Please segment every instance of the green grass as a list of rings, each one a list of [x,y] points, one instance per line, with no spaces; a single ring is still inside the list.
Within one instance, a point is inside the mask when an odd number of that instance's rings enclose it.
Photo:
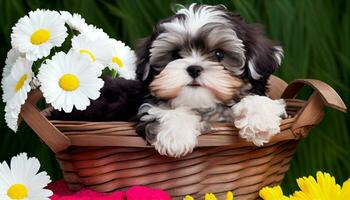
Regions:
[[[287,81],[293,80],[297,78],[314,78],[322,80],[328,83],[338,91],[349,106],[350,96],[350,1],[344,0],[340,1],[326,0],[313,1],[309,0],[247,0],[217,1],[209,0],[195,2],[205,2],[211,4],[224,4],[228,9],[238,11],[250,22],[258,22],[265,25],[267,34],[271,38],[281,42],[285,51],[285,57],[282,67],[275,73]],[[146,36],[150,33],[154,24],[161,19],[171,15],[171,7],[178,3],[187,5],[192,1],[148,0],[107,0],[103,1],[81,0],[46,1],[36,0],[0,0],[0,41],[1,45],[0,52],[0,62],[4,63],[6,52],[10,47],[9,37],[11,32],[11,28],[18,19],[30,10],[37,8],[47,8],[59,10],[63,9],[80,13],[87,21],[102,28],[110,35],[124,41],[134,47],[138,38]],[[284,181],[283,186],[287,193],[296,189],[295,178],[306,175],[315,175],[317,170],[327,171],[336,176],[337,180],[341,182],[350,177],[350,142],[349,129],[350,116],[327,108],[325,117],[322,123],[312,131],[310,136],[301,142]],[[21,126],[19,132],[15,134],[11,133],[6,127],[3,118],[3,103],[0,107],[1,124],[0,145],[0,160],[8,159],[19,152],[26,151],[31,155],[39,157],[44,169],[55,179],[60,177],[58,167],[51,153],[46,146],[42,144],[33,132],[25,125]]]

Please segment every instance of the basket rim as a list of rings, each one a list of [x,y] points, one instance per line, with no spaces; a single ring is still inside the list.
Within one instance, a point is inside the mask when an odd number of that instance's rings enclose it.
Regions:
[[[131,147],[154,148],[135,132],[135,122],[110,121],[106,122],[86,121],[76,121],[54,120],[50,120],[50,123],[63,133],[67,137],[71,140],[71,146],[110,146]],[[231,146],[235,146],[239,147],[244,146],[255,146],[254,144],[241,138],[238,133],[239,130],[231,123],[214,122],[216,123],[210,123],[212,128],[211,132],[198,136],[198,143],[197,147]],[[280,133],[275,135],[269,142],[263,145],[268,146],[280,142],[290,140],[300,140],[301,135],[294,134],[291,128],[296,119],[295,112],[291,117],[282,120],[280,126]],[[288,108],[293,108],[297,111],[301,109],[305,104],[305,101],[292,99],[290,100],[286,100]],[[48,113],[45,109],[43,113]]]

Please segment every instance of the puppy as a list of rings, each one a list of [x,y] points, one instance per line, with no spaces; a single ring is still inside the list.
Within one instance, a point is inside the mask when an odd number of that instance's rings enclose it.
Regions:
[[[286,115],[284,100],[272,100],[265,96],[267,89],[267,82],[270,76],[280,65],[283,54],[282,48],[265,37],[261,26],[247,23],[237,14],[231,13],[223,5],[214,6],[198,4],[192,4],[187,8],[183,8],[177,11],[175,15],[158,23],[155,27],[153,33],[142,41],[136,51],[138,59],[137,66],[137,76],[143,83],[149,95],[139,109],[140,120],[137,126],[137,132],[145,138],[161,154],[173,157],[181,157],[191,152],[197,146],[197,137],[202,133],[210,132],[210,122],[230,122],[240,129],[239,135],[259,146],[269,141],[271,137],[280,131],[279,126],[282,117]]]

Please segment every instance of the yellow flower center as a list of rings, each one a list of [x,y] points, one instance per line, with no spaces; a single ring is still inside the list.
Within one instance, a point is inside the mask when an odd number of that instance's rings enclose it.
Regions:
[[[86,49],[81,49],[80,52],[82,54],[86,54],[90,56],[92,60],[93,61],[97,60],[96,59],[92,52]]]
[[[24,83],[28,77],[28,74],[24,74],[18,81],[16,84],[15,89],[16,93],[17,92],[23,87]]]
[[[46,29],[39,29],[37,30],[32,34],[31,39],[31,43],[35,45],[39,45],[44,43],[48,41],[50,38],[50,32]]]
[[[115,56],[116,57],[112,57],[112,62],[118,65],[118,67],[122,68],[123,67],[123,63],[121,59],[119,57]]]
[[[75,75],[71,74],[64,74],[59,80],[59,85],[63,90],[68,91],[72,91],[76,90],[79,86],[79,81],[77,77]]]
[[[7,190],[7,194],[10,199],[21,200],[21,199],[25,199],[28,195],[28,189],[25,185],[21,184],[14,184]]]

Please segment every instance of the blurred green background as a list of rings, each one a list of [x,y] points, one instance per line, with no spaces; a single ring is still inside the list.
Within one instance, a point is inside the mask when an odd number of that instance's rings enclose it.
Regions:
[[[314,78],[322,80],[328,83],[338,91],[348,106],[350,103],[350,1],[346,0],[244,0],[220,1],[208,1],[134,0],[102,0],[98,1],[88,0],[0,0],[0,45],[0,62],[3,67],[6,53],[10,48],[10,40],[11,28],[17,20],[31,10],[38,8],[44,8],[56,10],[66,10],[79,13],[90,23],[104,29],[110,36],[121,40],[134,47],[137,39],[148,35],[159,20],[172,14],[171,7],[177,3],[187,5],[193,2],[202,2],[210,4],[223,4],[230,10],[239,12],[247,21],[262,23],[266,28],[267,35],[274,40],[280,41],[285,51],[285,56],[282,67],[275,74],[288,81],[299,78]],[[300,143],[295,157],[283,183],[283,188],[288,193],[296,189],[295,179],[300,176],[315,175],[317,170],[327,171],[336,176],[337,181],[341,182],[350,177],[350,116],[327,108],[325,117],[322,123],[312,131],[311,135]],[[61,175],[53,154],[49,150],[26,125],[22,124],[18,132],[14,133],[7,128],[3,119],[3,102],[0,106],[0,161],[6,160],[20,152],[28,152],[29,155],[38,157],[42,164],[42,169],[47,171],[54,180],[59,179]]]

